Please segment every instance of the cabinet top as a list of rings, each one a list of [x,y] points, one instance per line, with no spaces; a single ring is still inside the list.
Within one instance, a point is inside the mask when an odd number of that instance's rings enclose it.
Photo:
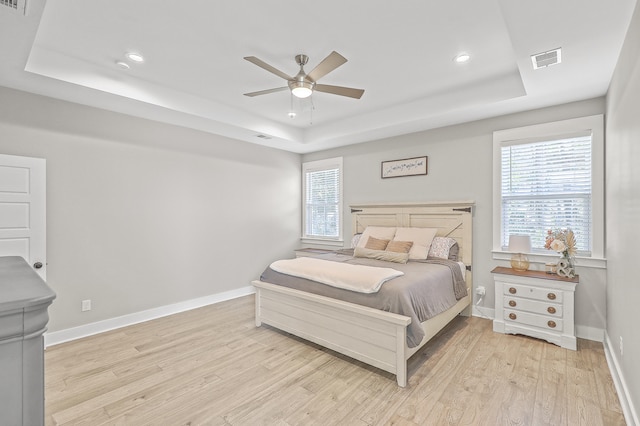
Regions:
[[[4,312],[15,309],[20,309],[43,304],[50,304],[56,295],[49,287],[22,257],[14,256],[8,257],[0,257],[0,312]]]
[[[492,273],[517,276],[534,278],[566,282],[575,283],[579,283],[579,276],[577,275],[572,278],[567,278],[554,274],[547,273],[543,271],[534,271],[530,270],[524,271],[518,271],[514,269],[505,267],[496,267],[491,271]]]

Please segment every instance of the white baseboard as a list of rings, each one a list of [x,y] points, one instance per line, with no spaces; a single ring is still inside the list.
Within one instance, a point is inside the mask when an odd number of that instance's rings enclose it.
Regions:
[[[45,333],[44,338],[45,348],[51,346],[127,326],[174,314],[244,296],[255,293],[255,289],[251,286],[247,286],[242,288],[202,297],[130,314],[63,330]]]
[[[495,309],[482,306],[474,305],[472,308],[472,316],[493,320],[495,317]]]
[[[596,328],[587,326],[575,325],[576,337],[584,339],[589,340],[600,342],[604,342],[604,329]]]
[[[604,349],[606,358],[621,406],[626,422],[628,426],[640,426],[640,423],[638,413],[633,405],[632,399],[625,381],[613,346],[607,333],[605,331],[604,336]]]

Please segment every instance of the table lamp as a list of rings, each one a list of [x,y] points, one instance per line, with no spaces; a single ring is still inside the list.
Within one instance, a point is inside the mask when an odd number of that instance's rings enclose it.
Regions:
[[[529,269],[530,263],[525,253],[531,253],[531,240],[529,235],[510,235],[509,240],[508,251],[513,253],[511,260],[511,266],[514,270],[521,271],[525,271]]]

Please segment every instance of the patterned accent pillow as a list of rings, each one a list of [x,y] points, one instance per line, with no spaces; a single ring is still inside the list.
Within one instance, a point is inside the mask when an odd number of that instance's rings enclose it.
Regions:
[[[451,248],[456,242],[453,238],[447,237],[434,237],[434,239],[432,240],[428,255],[428,257],[432,257],[444,259],[449,259],[449,252]]]
[[[409,253],[410,250],[413,245],[413,241],[399,241],[393,240],[388,243],[388,244],[385,250],[387,251],[399,253]]]
[[[360,239],[362,235],[361,233],[357,233],[359,234],[354,234],[351,241],[351,248],[355,248],[357,246]]]
[[[376,238],[375,237],[369,236],[364,248],[372,250],[385,250],[389,242],[389,240],[385,240]]]

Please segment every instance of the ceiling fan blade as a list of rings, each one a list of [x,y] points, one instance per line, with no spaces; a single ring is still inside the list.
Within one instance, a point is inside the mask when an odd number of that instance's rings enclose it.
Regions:
[[[279,88],[269,89],[265,90],[247,93],[243,94],[246,96],[253,97],[277,92],[287,90],[289,90],[289,87],[281,87]]]
[[[282,78],[286,80],[291,80],[294,79],[281,71],[261,60],[256,57],[252,56],[247,56],[249,57],[244,57],[244,59]]]
[[[328,93],[338,95],[359,99],[364,93],[364,89],[358,89],[346,87],[337,86],[320,84],[316,84],[314,90],[320,92]]]
[[[306,78],[314,82],[330,72],[334,70],[346,62],[348,60],[338,53],[334,51],[320,62],[312,71],[308,73]]]

